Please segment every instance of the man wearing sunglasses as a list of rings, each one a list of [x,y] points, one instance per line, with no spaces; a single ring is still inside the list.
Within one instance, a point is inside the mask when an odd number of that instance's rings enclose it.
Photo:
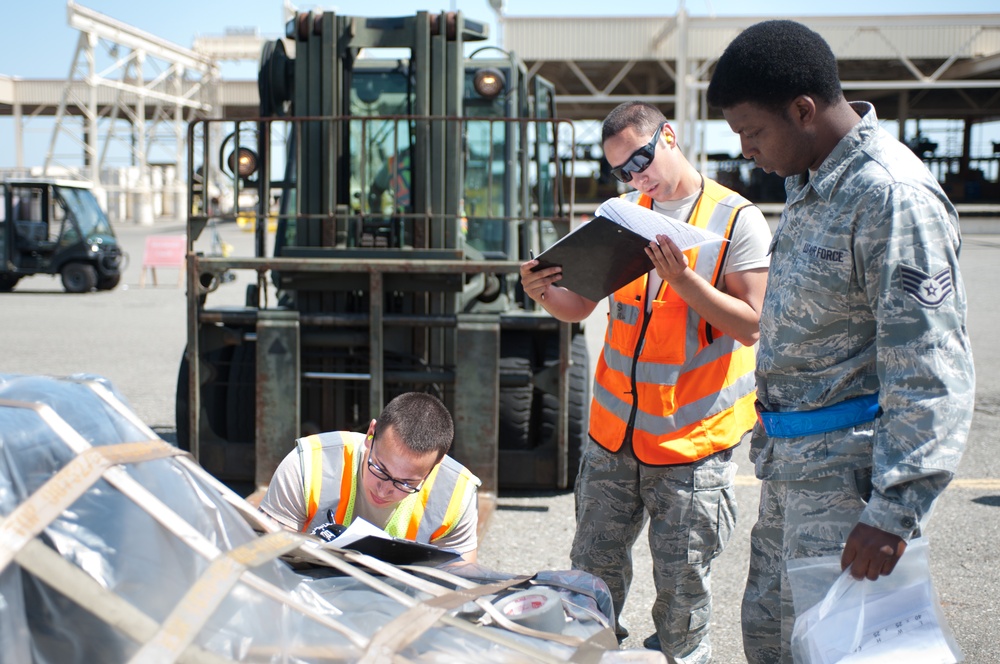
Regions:
[[[279,464],[259,508],[287,528],[308,533],[317,528],[337,524],[346,526],[359,517],[386,530],[389,535],[455,550],[467,561],[476,560],[478,515],[477,490],[481,480],[447,454],[454,437],[453,419],[444,404],[429,394],[411,392],[400,395],[389,402],[377,419],[371,421],[366,433],[332,432],[308,436],[297,441],[297,447]]]
[[[609,296],[609,319],[604,348],[596,368],[589,443],[584,451],[576,491],[577,528],[571,552],[573,566],[601,577],[610,588],[618,617],[616,627],[620,640],[629,634],[619,617],[632,579],[631,550],[647,518],[657,596],[651,611],[656,632],[644,641],[646,647],[663,650],[670,662],[707,663],[712,655],[707,628],[711,619],[710,564],[727,543],[736,519],[732,449],[754,424],[754,345],[759,334],[758,320],[766,283],[770,232],[762,213],[744,198],[700,174],[684,157],[673,129],[658,108],[642,102],[628,102],[615,108],[602,123],[603,150],[615,177],[635,188],[625,198],[675,219],[720,233],[729,241],[681,251],[663,234],[645,248],[654,269]],[[534,259],[521,265],[520,274],[525,292],[553,316],[564,321],[581,321],[593,313],[597,303],[559,286],[561,266],[531,271],[538,263]]]

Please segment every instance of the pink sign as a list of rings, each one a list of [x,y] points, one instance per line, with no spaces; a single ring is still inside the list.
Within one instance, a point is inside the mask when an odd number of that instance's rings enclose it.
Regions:
[[[185,236],[154,235],[147,237],[143,261],[143,268],[170,267],[181,267],[184,263],[186,251],[186,240]]]

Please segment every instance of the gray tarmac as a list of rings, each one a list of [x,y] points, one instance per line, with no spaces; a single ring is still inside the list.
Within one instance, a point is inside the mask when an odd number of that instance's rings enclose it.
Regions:
[[[175,440],[174,411],[177,373],[185,342],[186,299],[175,270],[159,269],[155,286],[148,271],[145,288],[139,288],[144,244],[149,234],[183,234],[183,225],[159,221],[155,226],[120,225],[115,229],[131,260],[120,286],[113,291],[80,295],[64,294],[58,278],[42,276],[24,279],[11,294],[0,294],[0,339],[6,352],[0,357],[0,373],[67,375],[85,373],[107,376],[143,420],[168,441]],[[1000,601],[1000,460],[995,453],[1000,422],[1000,348],[993,342],[1000,330],[1000,237],[1000,233],[966,233],[961,262],[969,296],[969,329],[976,359],[977,381],[976,411],[969,443],[956,480],[940,499],[929,528],[932,575],[947,620],[968,663],[1000,663]],[[571,492],[525,494],[502,493],[480,549],[480,563],[513,574],[569,568],[569,550],[574,528]],[[740,516],[736,532],[713,569],[714,606],[712,634],[716,663],[743,663],[738,609],[747,570],[749,530],[755,518],[759,489],[743,443],[737,451]],[[643,533],[633,550],[635,577],[623,616],[632,633],[622,646],[636,649],[653,628],[649,613],[653,595],[648,546]],[[239,275],[236,281],[222,284],[209,300],[216,304],[240,304],[244,298],[246,275]],[[233,255],[250,255],[252,235],[230,224],[219,227],[222,239],[233,246]],[[593,354],[599,347],[605,319],[600,307],[586,327]],[[210,238],[204,235],[197,248],[210,252]]]

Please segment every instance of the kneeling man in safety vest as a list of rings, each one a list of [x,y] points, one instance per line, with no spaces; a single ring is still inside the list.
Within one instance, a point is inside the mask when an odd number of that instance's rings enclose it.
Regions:
[[[299,438],[296,448],[279,464],[259,508],[287,528],[306,533],[329,522],[347,526],[358,516],[383,529],[390,535],[457,551],[467,562],[476,560],[478,513],[476,492],[481,480],[447,454],[454,438],[453,418],[442,402],[429,394],[410,392],[395,397],[369,426],[366,434],[351,432],[330,432]]]

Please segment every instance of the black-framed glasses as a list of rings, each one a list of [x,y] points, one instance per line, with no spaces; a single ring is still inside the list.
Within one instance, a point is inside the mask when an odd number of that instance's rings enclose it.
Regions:
[[[646,170],[654,158],[657,143],[663,128],[669,122],[663,122],[659,126],[648,144],[641,147],[632,153],[627,161],[620,166],[611,169],[612,175],[621,182],[626,183],[631,181],[634,173],[641,173]]]
[[[373,435],[371,438],[371,446],[367,458],[367,468],[372,475],[381,481],[387,481],[392,483],[394,487],[403,492],[411,494],[419,491],[427,477],[422,479],[414,486],[404,481],[394,478],[387,472],[373,461],[375,439]]]

